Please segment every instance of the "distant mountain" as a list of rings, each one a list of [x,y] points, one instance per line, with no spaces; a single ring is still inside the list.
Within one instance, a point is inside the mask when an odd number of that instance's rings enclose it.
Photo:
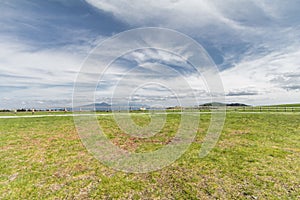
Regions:
[[[93,105],[96,107],[110,107],[111,105],[107,103],[103,102],[100,103],[90,104]]]
[[[150,107],[150,106],[143,104],[128,103],[130,104],[117,104],[111,105],[107,103],[103,102],[100,103],[91,104],[85,105],[80,107],[81,110],[90,111],[96,110],[97,111],[106,111],[123,110],[140,110],[141,108],[145,109],[149,109]]]
[[[100,111],[111,111],[111,105],[107,103],[103,102],[99,103],[97,103],[80,106],[79,108],[73,108],[74,110],[89,111],[95,111],[93,110]]]
[[[150,108],[150,106],[145,104],[132,103],[126,104],[127,103],[123,104],[125,103],[121,104],[114,104],[113,106],[113,110],[142,110],[140,109],[149,110]]]

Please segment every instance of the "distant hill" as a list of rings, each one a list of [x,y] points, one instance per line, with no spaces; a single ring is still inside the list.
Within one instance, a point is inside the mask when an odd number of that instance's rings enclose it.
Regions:
[[[207,103],[199,105],[199,106],[203,106],[207,107],[212,106],[226,106],[237,107],[241,107],[250,106],[245,104],[239,103],[226,103],[228,104],[217,102],[213,102],[211,103]]]
[[[210,103],[205,103],[198,106],[203,106],[207,107],[212,106],[225,106],[226,104],[218,102],[214,102]]]
[[[243,107],[248,106],[250,105],[239,103],[228,103],[230,104],[226,104],[226,106],[230,106],[234,107],[236,106],[239,107]]]

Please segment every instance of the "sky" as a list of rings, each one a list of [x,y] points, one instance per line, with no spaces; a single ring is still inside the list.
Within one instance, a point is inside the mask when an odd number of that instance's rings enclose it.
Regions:
[[[263,105],[289,103],[300,103],[300,1],[294,0],[287,1],[275,0],[229,0],[225,1],[217,0],[164,0],[160,1],[106,0],[2,0],[0,7],[0,109],[9,108],[47,108],[71,106],[72,102],[74,83],[87,58],[96,47],[104,41],[122,32],[137,28],[148,27],[155,27],[171,29],[184,34],[202,45],[217,67],[223,84],[226,102],[237,102],[253,105]],[[204,81],[192,72],[188,63],[178,55],[155,49],[134,50],[114,60],[103,80],[100,81],[95,94],[96,101],[104,101],[109,102],[110,96],[127,88],[134,88],[130,98],[138,103],[152,105],[156,104],[172,106],[178,104],[174,96],[185,97],[184,101],[188,101],[188,96],[197,95],[197,103],[205,103],[210,100],[209,90],[205,86]],[[182,83],[183,79],[187,81],[192,89],[188,91],[176,93],[165,86],[169,84],[176,85]],[[137,74],[144,74],[138,78],[132,74],[124,78],[128,70]],[[152,84],[141,85],[139,81],[145,77]],[[164,84],[158,84],[160,80],[165,80]],[[118,83],[119,90],[115,90]]]

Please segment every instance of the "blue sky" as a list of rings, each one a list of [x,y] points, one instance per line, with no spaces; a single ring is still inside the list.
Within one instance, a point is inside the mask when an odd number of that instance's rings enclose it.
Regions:
[[[173,29],[189,36],[201,44],[213,59],[220,71],[220,76],[223,82],[227,102],[239,102],[258,105],[263,104],[292,103],[300,101],[300,1],[262,0],[230,0],[226,1],[216,0],[205,1],[189,0],[140,1],[104,0],[28,0],[24,1],[10,0],[3,0],[0,7],[0,108],[71,106],[73,85],[82,63],[91,50],[102,41],[116,34],[133,28],[146,27],[161,27]],[[158,59],[162,64],[177,68],[187,64],[172,58],[170,63],[162,61],[171,56],[160,52],[138,51],[119,59],[115,63],[117,71],[118,66],[137,65],[144,66]],[[194,89],[200,97],[199,102],[205,102],[209,100],[205,95],[205,89],[199,84],[195,84]],[[111,92],[111,85],[104,85],[99,95],[99,101],[105,100]],[[161,87],[152,88],[155,98],[168,96]],[[108,77],[105,83],[113,83],[113,77]],[[145,101],[146,97],[139,93],[140,100]],[[166,80],[169,75],[165,74]]]

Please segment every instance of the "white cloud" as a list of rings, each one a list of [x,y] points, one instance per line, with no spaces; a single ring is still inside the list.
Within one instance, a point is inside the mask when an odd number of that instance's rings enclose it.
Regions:
[[[265,56],[254,59],[247,58],[239,63],[233,68],[221,72],[221,76],[223,80],[224,87],[228,93],[233,91],[242,92],[255,92],[259,95],[244,95],[244,100],[253,102],[255,104],[263,104],[283,102],[297,102],[300,98],[300,93],[296,86],[300,86],[300,80],[299,76],[300,68],[300,63],[299,59],[300,54],[300,50],[290,50],[282,49],[282,52],[273,52]],[[234,100],[234,98],[228,98],[228,100]]]
[[[176,1],[171,0],[155,1],[137,1],[113,0],[111,1],[87,0],[87,2],[96,7],[102,10],[106,11],[111,12],[117,17],[121,19],[130,24],[139,25],[156,25],[154,26],[161,25],[165,26],[168,25],[174,25],[178,27],[187,25],[202,26],[209,25],[211,21],[215,21],[215,23],[224,23],[236,28],[240,27],[228,18],[224,17],[222,13],[218,8],[224,6],[230,7],[233,4],[227,3],[220,3],[219,2],[220,6],[215,6],[219,4],[212,1],[199,1],[195,0],[185,1],[180,0]]]
[[[102,10],[113,13],[118,19],[134,26],[159,26],[176,29],[197,38],[203,38],[209,40],[211,44],[215,44],[222,48],[222,45],[227,44],[235,45],[243,42],[255,45],[259,45],[264,44],[266,48],[272,48],[273,44],[279,44],[288,42],[288,46],[295,38],[299,43],[299,21],[295,21],[300,18],[299,12],[300,4],[295,1],[288,1],[284,2],[280,1],[241,0],[231,0],[227,1],[215,0],[206,1],[190,0],[187,1],[183,0],[143,1],[109,0],[87,0],[88,3]]]
[[[193,0],[185,1],[181,0],[147,1],[137,1],[103,0],[87,0],[88,3],[102,10],[110,12],[119,19],[133,26],[158,26],[176,29],[185,33],[195,38],[200,42],[211,48],[211,54],[218,54],[224,59],[219,67],[224,69],[221,73],[226,93],[235,94],[227,97],[228,101],[239,100],[256,104],[263,103],[263,104],[281,102],[294,102],[299,101],[299,76],[290,77],[289,74],[296,74],[300,72],[300,64],[299,60],[300,52],[300,1],[287,1],[283,2],[279,0],[272,1],[268,0],[233,0],[225,1],[217,0],[203,1]],[[135,55],[141,60],[145,59],[144,55]]]
[[[20,105],[23,100],[38,100],[36,101],[55,99],[59,100],[66,99],[71,99],[73,84],[75,79],[84,55],[75,54],[63,48],[59,49],[46,49],[38,51],[33,51],[31,47],[24,44],[5,41],[0,41],[0,76],[1,74],[0,84],[2,88],[7,88],[0,95],[1,96],[6,99],[14,99],[14,101],[6,101],[6,106],[11,107],[13,104]]]
[[[219,58],[219,68],[223,70],[220,72],[229,101],[242,101],[246,103],[262,104],[284,102],[282,103],[299,101],[300,43],[300,2],[296,1],[266,0],[230,0],[226,1],[216,0],[204,1],[194,0],[130,1],[120,0],[85,0],[90,4],[102,10],[112,13],[117,19],[126,23],[131,27],[152,26],[171,28],[187,34],[205,46],[211,55]],[[0,33],[0,88],[2,92],[0,98],[5,105],[14,104],[22,105],[22,101],[26,104],[43,102],[43,106],[52,99],[65,103],[70,101],[72,93],[72,84],[76,77],[84,58],[92,47],[96,45],[105,38],[100,35],[97,39],[88,29],[60,26],[52,23],[47,17],[46,27],[43,33],[51,26],[55,27],[56,32],[61,34],[57,44],[53,46],[49,43],[43,44],[43,37],[37,40],[31,35],[23,38],[30,38],[30,42],[14,36],[15,32],[22,36],[22,26],[28,35],[32,29],[35,34],[43,24],[36,17],[40,14],[34,10],[35,4],[26,13],[20,22],[15,23],[23,14],[13,9],[1,9],[3,18],[0,22],[3,29]],[[161,65],[177,65],[179,70],[187,70],[188,66],[179,57],[166,52],[150,50],[146,51],[135,51],[125,56],[124,59],[135,61],[141,69],[152,69],[155,74],[162,69]],[[118,63],[108,70],[108,74],[102,84],[102,94],[109,95],[112,83],[118,80],[128,69],[124,63]],[[207,95],[207,89],[204,81],[193,75],[189,75],[187,80],[193,90],[204,100]],[[90,79],[98,79],[93,70],[98,66],[93,66],[86,73],[86,79],[82,80],[84,84],[89,84]],[[189,57],[194,55],[186,55],[187,45],[173,50],[184,57]],[[150,42],[154,43],[158,36],[150,36],[145,34],[145,38],[140,38],[141,42]],[[127,84],[122,85],[125,89],[140,81],[132,75]],[[170,78],[169,74],[165,71],[151,81]],[[180,85],[180,79],[173,79],[174,86]],[[181,92],[182,96],[192,96],[189,92]],[[105,49],[109,57],[111,49]],[[165,62],[153,62],[153,59],[160,60]],[[51,32],[48,36],[47,43],[51,38]],[[154,97],[161,94],[153,92]],[[140,71],[135,71],[136,75]],[[15,7],[12,3],[11,8]]]

